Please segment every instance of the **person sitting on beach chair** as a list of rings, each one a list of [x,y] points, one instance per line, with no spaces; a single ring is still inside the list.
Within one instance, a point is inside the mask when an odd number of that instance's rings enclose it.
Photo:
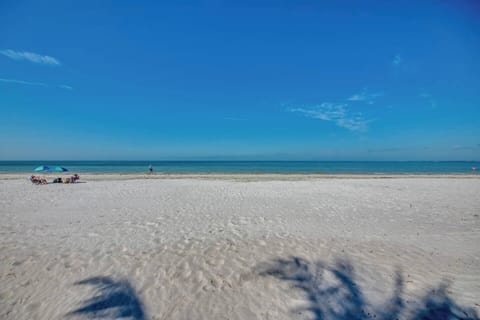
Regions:
[[[40,180],[36,176],[32,175],[29,180],[33,183],[36,184],[40,184]]]
[[[40,184],[46,184],[48,183],[46,179],[45,178],[41,178],[33,175],[30,177],[30,181],[35,184],[39,185]]]
[[[78,174],[74,174],[73,176],[65,178],[64,180],[63,178],[63,183],[73,183],[78,182],[76,181],[80,179],[80,176]]]
[[[79,175],[75,173],[70,179],[71,181],[71,183],[73,183],[77,182],[80,178],[80,177]]]

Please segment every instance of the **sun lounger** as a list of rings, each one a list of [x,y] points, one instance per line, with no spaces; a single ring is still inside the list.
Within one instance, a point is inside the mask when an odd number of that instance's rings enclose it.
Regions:
[[[41,184],[46,184],[48,183],[46,179],[44,178],[39,177],[32,175],[29,180],[34,184],[38,185]]]

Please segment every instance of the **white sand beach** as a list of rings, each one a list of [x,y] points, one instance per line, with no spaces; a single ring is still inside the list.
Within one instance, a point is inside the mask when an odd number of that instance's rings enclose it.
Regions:
[[[0,180],[0,319],[79,319],[95,317],[141,319],[250,319],[419,319],[423,316],[449,312],[477,320],[480,307],[480,179],[459,177],[341,177],[341,179],[293,176],[156,177],[82,176],[83,183],[34,186],[24,176],[4,175]]]

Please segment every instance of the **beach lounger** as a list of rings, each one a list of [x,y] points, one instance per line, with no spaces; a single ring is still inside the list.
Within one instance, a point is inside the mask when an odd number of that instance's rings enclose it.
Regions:
[[[29,179],[31,183],[32,182],[34,184],[40,184],[40,182],[37,177],[32,175]]]
[[[41,184],[46,184],[48,183],[46,179],[44,178],[39,177],[32,175],[29,180],[34,184],[38,185]]]

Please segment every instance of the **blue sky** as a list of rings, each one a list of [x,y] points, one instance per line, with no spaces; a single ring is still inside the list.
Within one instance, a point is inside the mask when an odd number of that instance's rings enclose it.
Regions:
[[[0,0],[0,160],[61,159],[121,159],[125,160],[146,159],[351,160],[480,160],[480,6],[477,1],[233,1],[22,1]]]

